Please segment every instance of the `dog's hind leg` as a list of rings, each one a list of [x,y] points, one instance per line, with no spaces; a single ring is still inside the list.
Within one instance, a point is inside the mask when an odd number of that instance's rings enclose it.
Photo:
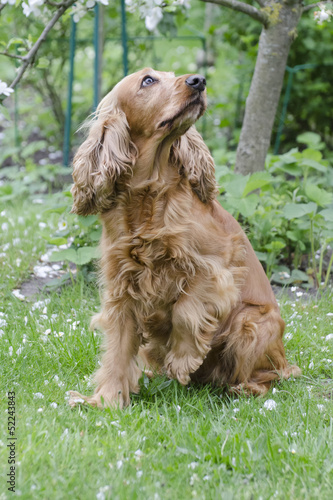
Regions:
[[[247,304],[235,315],[231,318],[225,330],[215,335],[212,341],[212,349],[199,370],[191,377],[194,381],[213,384],[219,386],[228,386],[231,392],[263,395],[268,391],[273,381],[288,378],[292,375],[297,378],[302,372],[297,366],[289,365],[286,359],[282,338],[284,329],[284,322],[281,317],[278,308],[274,305],[259,306]]]
[[[232,392],[242,392],[261,395],[265,394],[269,389],[272,381],[301,375],[301,370],[296,366],[290,366],[286,359],[282,338],[284,329],[284,323],[277,308],[273,306],[252,306],[248,305],[234,320],[226,339],[225,346],[220,359],[228,364],[231,369],[228,382]]]

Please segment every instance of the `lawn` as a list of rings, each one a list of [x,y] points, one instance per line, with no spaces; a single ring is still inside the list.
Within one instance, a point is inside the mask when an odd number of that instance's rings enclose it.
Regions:
[[[279,297],[283,316],[287,323],[285,341],[288,360],[302,367],[303,375],[300,379],[277,383],[265,398],[229,398],[221,389],[193,386],[184,388],[174,381],[159,377],[152,381],[142,380],[141,395],[133,396],[131,406],[122,411],[107,409],[103,411],[85,407],[69,409],[66,392],[71,389],[91,394],[90,378],[98,363],[101,336],[88,330],[90,316],[99,308],[98,291],[94,283],[86,283],[80,276],[73,284],[62,288],[60,292],[45,293],[28,301],[17,298],[12,293],[28,275],[47,248],[42,236],[47,230],[52,232],[57,227],[57,216],[47,212],[49,197],[35,203],[23,199],[0,207],[0,257],[3,263],[0,269],[0,318],[1,414],[7,411],[7,392],[15,391],[16,413],[16,494],[23,499],[162,499],[319,499],[332,499],[333,481],[333,319],[332,290],[310,300],[294,290],[292,300],[286,294]],[[0,422],[1,482],[0,499],[13,498],[4,479],[9,472],[7,415]]]

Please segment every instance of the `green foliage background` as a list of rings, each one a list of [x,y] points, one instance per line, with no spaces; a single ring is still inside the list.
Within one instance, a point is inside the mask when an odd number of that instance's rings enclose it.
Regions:
[[[332,161],[332,125],[333,93],[331,87],[333,64],[331,45],[333,27],[328,22],[319,27],[314,21],[312,12],[303,15],[288,61],[289,67],[308,63],[315,66],[295,73],[279,156],[267,158],[266,171],[252,176],[241,177],[233,173],[235,154],[247,96],[255,63],[261,26],[249,17],[218,6],[193,0],[187,17],[168,13],[159,26],[161,36],[153,38],[137,15],[127,14],[129,72],[149,66],[179,74],[201,72],[207,75],[209,105],[205,117],[196,124],[214,155],[217,168],[217,178],[221,186],[220,201],[243,225],[269,277],[278,282],[311,285],[326,282],[331,269],[330,246],[333,234],[332,205],[333,176]],[[60,166],[67,98],[70,16],[68,12],[55,27],[17,91],[18,108],[17,129],[15,134],[15,98],[6,99],[7,117],[0,125],[1,142],[0,159],[0,196],[3,202],[12,202],[18,197],[64,188],[65,198],[61,210],[56,206],[60,220],[69,221],[67,233],[44,235],[50,245],[62,245],[72,234],[75,238],[69,249],[59,252],[57,256],[85,267],[96,255],[98,220],[78,219],[68,214],[71,201],[67,188],[70,181],[70,170]],[[72,150],[82,141],[82,135],[73,133],[92,111],[94,58],[93,39],[94,14],[90,12],[78,23],[72,120]],[[103,59],[101,79],[101,95],[105,95],[123,76],[121,37],[120,3],[113,3],[101,11],[103,22]],[[27,19],[18,8],[7,6],[0,15],[3,49],[23,56],[40,34],[45,18]],[[15,61],[0,56],[1,78],[9,83],[15,74]],[[274,142],[282,105],[281,99],[273,133]]]

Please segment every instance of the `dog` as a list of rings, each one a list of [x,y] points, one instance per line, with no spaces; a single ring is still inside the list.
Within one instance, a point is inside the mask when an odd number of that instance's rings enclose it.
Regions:
[[[97,407],[122,407],[130,404],[130,393],[139,393],[139,380],[144,369],[149,375],[164,374],[184,385],[194,382],[229,388],[232,392],[262,395],[268,391],[272,381],[300,375],[300,368],[288,365],[282,340],[285,325],[267,277],[240,225],[218,202],[213,158],[194,124],[206,109],[206,82],[203,76],[189,74],[177,77],[172,73],[146,68],[125,78],[102,100],[90,125],[89,135],[76,153],[73,163],[73,212],[80,215],[99,214],[102,222],[101,265],[102,311],[92,319],[92,326],[104,332],[105,342],[102,363],[95,375],[96,390],[92,396],[84,396],[74,391],[70,392],[70,406],[84,402]]]

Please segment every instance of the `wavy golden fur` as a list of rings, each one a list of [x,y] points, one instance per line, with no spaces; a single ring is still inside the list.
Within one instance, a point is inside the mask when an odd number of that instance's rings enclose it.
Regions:
[[[105,351],[100,368],[95,375],[96,391],[90,398],[71,391],[71,406],[83,400],[93,405],[128,405],[130,392],[139,392],[138,381],[144,368],[148,374],[163,373],[185,385],[192,381],[230,387],[231,391],[264,394],[269,389],[271,381],[301,374],[298,367],[288,365],[282,341],[284,322],[267,278],[246,236],[237,221],[217,203],[213,158],[193,124],[204,113],[206,106],[205,81],[199,74],[176,77],[172,74],[145,69],[123,79],[100,103],[86,140],[79,149],[74,159],[73,212],[83,215],[99,213],[104,228],[101,241],[102,311],[94,317],[92,324],[105,333]]]

